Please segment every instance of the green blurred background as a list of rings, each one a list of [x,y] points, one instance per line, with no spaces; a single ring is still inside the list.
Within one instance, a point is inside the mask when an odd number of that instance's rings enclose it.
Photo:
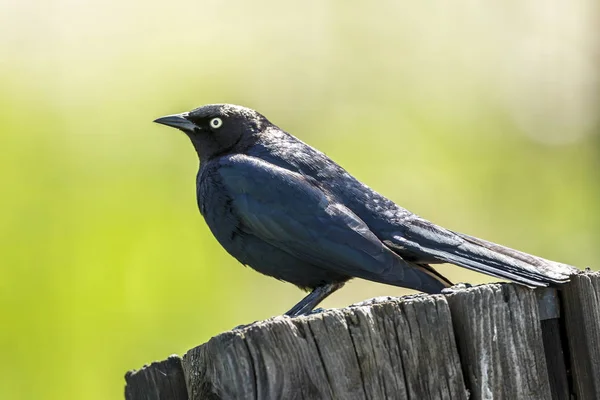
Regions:
[[[0,399],[122,399],[125,371],[188,349],[227,329],[284,312],[304,295],[294,287],[252,272],[227,255],[212,237],[197,210],[195,196],[196,155],[184,135],[151,122],[157,117],[216,102],[239,103],[259,110],[273,122],[330,155],[360,179],[408,209],[442,225],[549,258],[583,267],[600,265],[600,63],[597,2],[593,0],[476,3],[471,1],[443,2],[387,1],[367,4],[316,0],[298,3],[176,0],[169,2],[74,0],[5,0],[0,3],[0,239]],[[326,301],[323,307],[338,307],[379,295],[402,295],[406,290],[356,280]],[[477,283],[495,279],[447,266],[440,266],[453,280]]]

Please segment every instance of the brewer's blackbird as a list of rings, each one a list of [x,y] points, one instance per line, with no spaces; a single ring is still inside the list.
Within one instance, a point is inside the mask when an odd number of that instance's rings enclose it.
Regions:
[[[430,264],[450,263],[533,287],[565,282],[579,270],[571,266],[544,259],[440,227],[404,209],[359,181],[324,154],[277,127],[256,111],[236,105],[217,104],[200,107],[189,112],[158,118],[155,122],[180,129],[189,137],[200,159],[200,167],[197,176],[197,199],[199,208],[214,236],[229,253],[242,263],[262,273],[293,284],[311,292],[286,314],[292,316],[308,314],[325,298],[354,277],[418,290],[427,293],[437,293],[453,284],[433,268]]]

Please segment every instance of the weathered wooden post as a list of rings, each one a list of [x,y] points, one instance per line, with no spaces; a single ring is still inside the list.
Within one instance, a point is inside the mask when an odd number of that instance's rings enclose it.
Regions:
[[[576,276],[566,287],[563,294],[566,331],[574,384],[574,392],[578,399],[600,399],[600,273],[588,273]]]
[[[463,367],[467,384],[474,399],[513,399],[517,398],[538,399],[551,399],[550,386],[544,352],[538,304],[534,291],[521,286],[505,284],[491,284],[458,291],[448,296]]]
[[[573,394],[579,399],[600,399],[600,273],[585,272],[575,277],[558,291],[551,289],[532,290],[513,284],[495,284],[449,290],[443,295],[423,295],[378,299],[337,310],[330,310],[299,318],[277,317],[215,336],[210,341],[191,350],[181,359],[174,357],[126,374],[126,398],[130,400],[145,399],[195,400],[200,399],[390,399],[567,399]]]

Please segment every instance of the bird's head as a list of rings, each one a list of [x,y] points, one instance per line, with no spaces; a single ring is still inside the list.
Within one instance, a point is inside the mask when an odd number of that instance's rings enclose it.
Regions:
[[[228,104],[214,104],[200,107],[188,112],[166,116],[156,119],[155,122],[179,129],[189,137],[201,160],[205,161],[221,155],[240,152],[253,143],[256,138],[270,123],[266,118],[254,110],[240,106]]]

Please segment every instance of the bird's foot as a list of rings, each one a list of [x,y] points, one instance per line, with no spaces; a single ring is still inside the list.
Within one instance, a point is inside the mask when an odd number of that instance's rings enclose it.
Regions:
[[[343,282],[339,283],[330,283],[322,285],[317,287],[290,310],[284,315],[294,317],[302,315],[309,315],[314,308],[322,301],[332,293],[342,287],[345,284]]]

